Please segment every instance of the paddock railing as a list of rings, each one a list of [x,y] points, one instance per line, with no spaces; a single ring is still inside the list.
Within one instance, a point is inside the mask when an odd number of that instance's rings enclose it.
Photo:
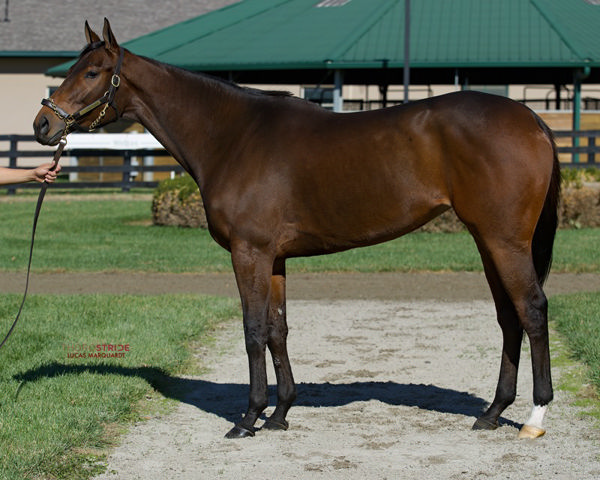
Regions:
[[[562,164],[578,168],[596,167],[600,167],[600,158],[597,157],[600,152],[600,130],[583,130],[581,131],[554,131],[560,157]]]
[[[61,179],[55,184],[55,188],[74,189],[90,189],[115,188],[127,192],[134,188],[155,188],[159,182],[155,179],[148,180],[149,173],[166,172],[169,177],[184,171],[180,164],[172,163],[155,166],[154,159],[158,157],[170,157],[170,154],[159,145],[137,140],[142,139],[142,135],[130,135],[134,141],[124,142],[130,148],[118,148],[119,142],[113,142],[110,147],[98,148],[83,148],[84,142],[70,140],[63,154]],[[584,131],[554,131],[562,166],[575,168],[596,167],[600,168],[600,130],[588,130]],[[54,149],[36,144],[34,135],[0,135],[0,163],[13,168],[30,168],[45,161],[52,161]],[[81,165],[68,159],[93,158],[102,159],[107,157],[121,159],[117,164],[102,165],[100,160],[93,165]],[[79,176],[92,173],[114,177],[107,181],[84,181]],[[34,183],[6,186],[9,193],[15,193],[17,188],[36,188]],[[110,139],[111,134],[106,134],[103,139]],[[2,162],[2,158],[7,158],[8,162]],[[143,145],[153,145],[148,149]],[[96,141],[96,145],[105,143]],[[69,179],[64,181],[66,174]]]
[[[160,183],[156,180],[146,180],[149,173],[162,172],[167,172],[168,176],[183,172],[183,168],[178,163],[172,163],[161,165],[155,165],[153,160],[157,157],[171,157],[171,155],[159,145],[155,148],[86,148],[82,148],[82,142],[71,141],[72,135],[62,155],[61,162],[61,175],[55,184],[55,188],[76,189],[99,189],[104,188],[119,189],[126,193],[133,188],[154,188]],[[0,163],[4,157],[9,160],[1,163],[12,168],[31,168],[41,163],[52,161],[55,149],[34,144],[35,140],[34,135],[0,135],[0,145],[8,145],[7,149],[0,147]],[[114,177],[107,181],[87,181],[79,179],[80,174],[95,174],[102,176]],[[15,193],[17,188],[36,188],[34,183],[7,186],[8,193]],[[76,160],[82,158],[96,158],[100,160],[93,165],[82,165]],[[116,164],[102,165],[100,159],[108,158],[115,159],[122,159]],[[28,146],[23,149],[23,144]]]

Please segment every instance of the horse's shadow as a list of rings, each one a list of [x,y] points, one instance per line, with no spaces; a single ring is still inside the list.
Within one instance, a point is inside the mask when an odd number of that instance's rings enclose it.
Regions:
[[[247,404],[248,385],[233,383],[216,383],[210,381],[173,376],[158,368],[152,367],[128,367],[105,364],[82,364],[72,365],[55,362],[13,376],[20,384],[18,392],[29,383],[43,378],[90,373],[106,375],[119,375],[142,378],[164,396],[189,404],[232,422],[238,421]],[[417,407],[426,410],[473,417],[477,418],[483,413],[487,405],[485,400],[467,392],[461,392],[432,385],[414,384],[403,384],[392,382],[367,381],[342,384],[320,383],[302,383],[298,385],[298,399],[296,405],[307,407],[338,407],[361,401],[377,400],[388,405]],[[500,424],[520,428],[521,425],[501,417]],[[275,387],[270,387],[270,396],[273,401],[276,396]]]

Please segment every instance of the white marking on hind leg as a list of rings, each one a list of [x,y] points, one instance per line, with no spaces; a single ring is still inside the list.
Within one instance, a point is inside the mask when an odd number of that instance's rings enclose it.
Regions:
[[[526,425],[533,426],[540,429],[543,429],[543,420],[545,415],[547,411],[548,405],[540,406],[534,404],[530,417],[525,424]]]
[[[521,429],[519,433],[518,438],[523,439],[532,439],[537,438],[544,435],[545,431],[543,427],[543,419],[548,407],[547,405],[542,406],[534,405],[530,417],[525,424]]]

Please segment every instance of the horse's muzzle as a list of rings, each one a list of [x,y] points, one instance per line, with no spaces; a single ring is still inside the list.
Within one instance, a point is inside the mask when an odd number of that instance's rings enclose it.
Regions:
[[[57,119],[54,115],[45,113],[43,107],[38,114],[33,124],[34,134],[36,139],[40,144],[53,146],[58,144],[66,126],[61,120]]]

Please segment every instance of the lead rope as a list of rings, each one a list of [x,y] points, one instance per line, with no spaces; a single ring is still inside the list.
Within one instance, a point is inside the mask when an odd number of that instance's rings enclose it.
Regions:
[[[28,290],[31,266],[36,228],[38,219],[45,194],[49,184],[45,180],[42,184],[38,198],[34,215],[28,263],[25,288],[23,298],[17,314],[8,332],[3,340],[0,344],[0,348],[2,348],[12,333],[19,319],[26,300]],[[53,164],[49,170],[52,171],[56,168],[65,146],[67,142],[65,134],[59,141],[59,145],[54,155]]]

